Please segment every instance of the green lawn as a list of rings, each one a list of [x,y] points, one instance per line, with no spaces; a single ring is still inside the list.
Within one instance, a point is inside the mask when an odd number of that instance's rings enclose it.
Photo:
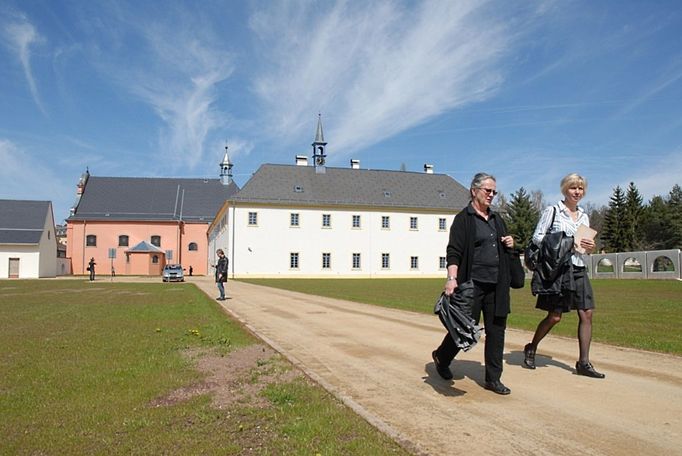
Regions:
[[[213,406],[209,395],[205,394],[167,405],[155,406],[153,401],[178,389],[198,383],[203,376],[181,352],[188,348],[202,348],[226,355],[257,341],[238,325],[230,320],[216,303],[190,284],[139,284],[90,282],[83,280],[0,281],[0,454],[295,454],[406,454],[402,449],[324,391],[301,376],[282,383],[272,384],[260,393],[269,405],[258,407],[243,402],[219,409]],[[286,370],[292,367],[280,359]]]
[[[682,282],[676,281],[598,279],[592,281],[597,303],[597,307],[593,320],[593,336],[596,341],[622,346],[682,355]],[[301,292],[425,313],[432,312],[434,303],[442,290],[444,283],[442,279],[251,279],[242,281]],[[526,287],[519,290],[512,290],[512,313],[507,321],[510,327],[534,331],[537,324],[547,313],[535,309],[535,298],[531,295],[528,281]],[[561,323],[554,328],[553,334],[575,337],[577,325],[576,312],[564,316]]]

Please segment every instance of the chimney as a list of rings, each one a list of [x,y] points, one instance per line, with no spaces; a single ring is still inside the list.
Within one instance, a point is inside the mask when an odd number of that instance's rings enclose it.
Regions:
[[[424,164],[424,172],[428,174],[433,174],[433,165],[431,164]]]
[[[359,169],[360,167],[360,161],[357,159],[351,159],[350,162],[351,169]]]
[[[308,164],[308,160],[307,156],[303,155],[297,155],[295,158],[297,167],[298,166],[307,166]]]

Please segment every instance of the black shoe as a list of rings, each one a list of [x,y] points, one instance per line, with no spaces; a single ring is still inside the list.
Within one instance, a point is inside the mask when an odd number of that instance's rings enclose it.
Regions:
[[[511,390],[498,380],[499,381],[486,382],[485,387],[485,389],[495,392],[496,394],[505,395],[509,395],[511,392]]]
[[[599,372],[595,370],[590,362],[584,363],[576,362],[576,374],[593,378],[605,378],[605,374]]]
[[[525,345],[524,350],[524,365],[529,369],[536,369],[535,360],[535,355],[536,351],[533,347],[531,343]]]
[[[448,366],[443,366],[440,362],[437,356],[436,351],[432,351],[432,358],[435,364],[436,370],[441,377],[446,380],[453,380],[453,375]]]
[[[225,298],[223,297],[217,297],[216,300],[221,301],[225,300]]]

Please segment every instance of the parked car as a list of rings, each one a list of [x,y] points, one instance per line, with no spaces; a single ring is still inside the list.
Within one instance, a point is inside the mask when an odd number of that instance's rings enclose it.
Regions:
[[[177,281],[184,282],[184,274],[182,266],[178,264],[166,264],[163,269],[162,274],[162,278],[163,282]]]

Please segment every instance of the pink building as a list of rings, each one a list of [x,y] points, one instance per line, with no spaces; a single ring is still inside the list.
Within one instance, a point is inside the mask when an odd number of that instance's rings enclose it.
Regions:
[[[230,162],[226,154],[221,166],[220,179],[99,177],[90,175],[86,170],[77,184],[77,200],[67,221],[67,256],[71,261],[73,274],[85,274],[90,259],[94,258],[97,275],[110,275],[113,267],[117,275],[160,275],[165,264],[181,264],[186,271],[192,266],[194,275],[204,275],[209,273],[207,228],[226,199],[239,190],[232,179]]]

